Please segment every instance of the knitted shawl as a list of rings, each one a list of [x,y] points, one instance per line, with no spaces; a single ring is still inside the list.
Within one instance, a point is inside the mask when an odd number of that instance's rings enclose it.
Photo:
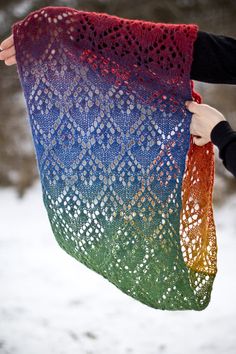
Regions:
[[[214,178],[214,152],[212,142],[200,147],[194,144],[190,130],[192,114],[184,106],[185,100],[194,100],[201,104],[201,96],[195,91],[190,75],[194,43],[199,27],[195,24],[172,24],[122,18],[104,13],[82,11],[68,7],[47,6],[33,12],[12,26],[16,51],[17,69],[27,108],[27,117],[31,130],[42,190],[42,197],[54,236],[60,246],[71,256],[112,283],[124,293],[150,307],[165,310],[203,310],[209,303],[214,279],[217,271],[216,262],[217,248],[215,228],[212,206],[212,194]]]

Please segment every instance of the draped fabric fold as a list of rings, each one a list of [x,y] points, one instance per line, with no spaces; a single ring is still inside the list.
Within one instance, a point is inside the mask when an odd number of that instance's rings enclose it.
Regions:
[[[217,245],[212,203],[212,195],[214,180],[214,150],[211,142],[201,147],[194,144],[190,132],[191,113],[184,106],[185,100],[194,100],[201,104],[202,98],[194,89],[193,82],[190,78],[194,42],[197,36],[198,26],[194,24],[172,24],[122,18],[104,13],[81,11],[73,8],[48,6],[32,12],[22,20],[15,23],[12,27],[16,51],[17,69],[25,99],[42,189],[42,196],[53,233],[59,245],[70,255],[105,278],[126,294],[151,307],[164,310],[203,310],[209,303],[213,284],[217,269]]]

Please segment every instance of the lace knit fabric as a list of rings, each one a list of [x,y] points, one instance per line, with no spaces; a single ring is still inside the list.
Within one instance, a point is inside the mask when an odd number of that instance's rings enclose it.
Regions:
[[[192,61],[193,45],[199,27],[195,24],[172,24],[126,19],[104,13],[88,12],[66,7],[47,6],[33,12],[12,26],[16,50],[17,68],[27,107],[42,188],[42,196],[48,215],[52,230],[59,245],[70,255],[107,279],[126,294],[151,307],[164,310],[202,310],[208,305],[217,268],[216,264],[217,246],[212,204],[212,193],[214,178],[214,150],[211,142],[201,147],[194,145],[190,133],[191,113],[185,109],[184,102],[193,99],[201,104],[201,97],[195,90],[189,76]]]

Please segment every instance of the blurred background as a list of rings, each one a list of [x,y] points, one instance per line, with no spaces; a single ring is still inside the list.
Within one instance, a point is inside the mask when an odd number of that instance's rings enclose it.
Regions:
[[[26,108],[15,65],[8,67],[1,60],[0,65],[0,254],[0,353],[33,354],[71,353],[86,354],[127,353],[144,354],[169,353],[236,353],[236,307],[235,302],[236,288],[231,284],[235,282],[236,222],[236,179],[224,167],[218,156],[218,150],[215,146],[215,181],[213,199],[218,240],[219,268],[211,303],[207,309],[200,313],[186,312],[164,312],[148,308],[121,293],[105,280],[88,270],[63,252],[54,241],[42,202],[34,151],[30,130],[27,120]],[[236,0],[108,0],[30,1],[0,0],[0,42],[10,35],[11,25],[24,17],[30,12],[45,6],[67,6],[88,11],[104,12],[122,17],[170,23],[198,23],[200,30],[228,36],[236,37]],[[206,103],[221,111],[236,131],[236,89],[235,85],[209,84],[195,81],[195,90],[199,92]]]

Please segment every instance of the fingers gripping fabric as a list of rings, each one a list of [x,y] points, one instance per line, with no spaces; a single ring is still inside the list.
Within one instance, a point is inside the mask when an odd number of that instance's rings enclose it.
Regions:
[[[17,68],[27,107],[42,188],[42,196],[53,232],[58,243],[66,252],[88,267],[107,279],[126,294],[153,308],[165,310],[202,310],[208,305],[216,272],[217,245],[212,206],[212,192],[214,177],[214,150],[211,142],[201,147],[194,144],[190,132],[191,113],[185,109],[184,102],[193,99],[201,104],[201,96],[194,90],[190,75],[194,42],[197,36],[198,26],[194,24],[172,24],[126,19],[104,13],[88,12],[66,7],[52,7],[48,6],[33,12],[12,26],[16,50]]]

